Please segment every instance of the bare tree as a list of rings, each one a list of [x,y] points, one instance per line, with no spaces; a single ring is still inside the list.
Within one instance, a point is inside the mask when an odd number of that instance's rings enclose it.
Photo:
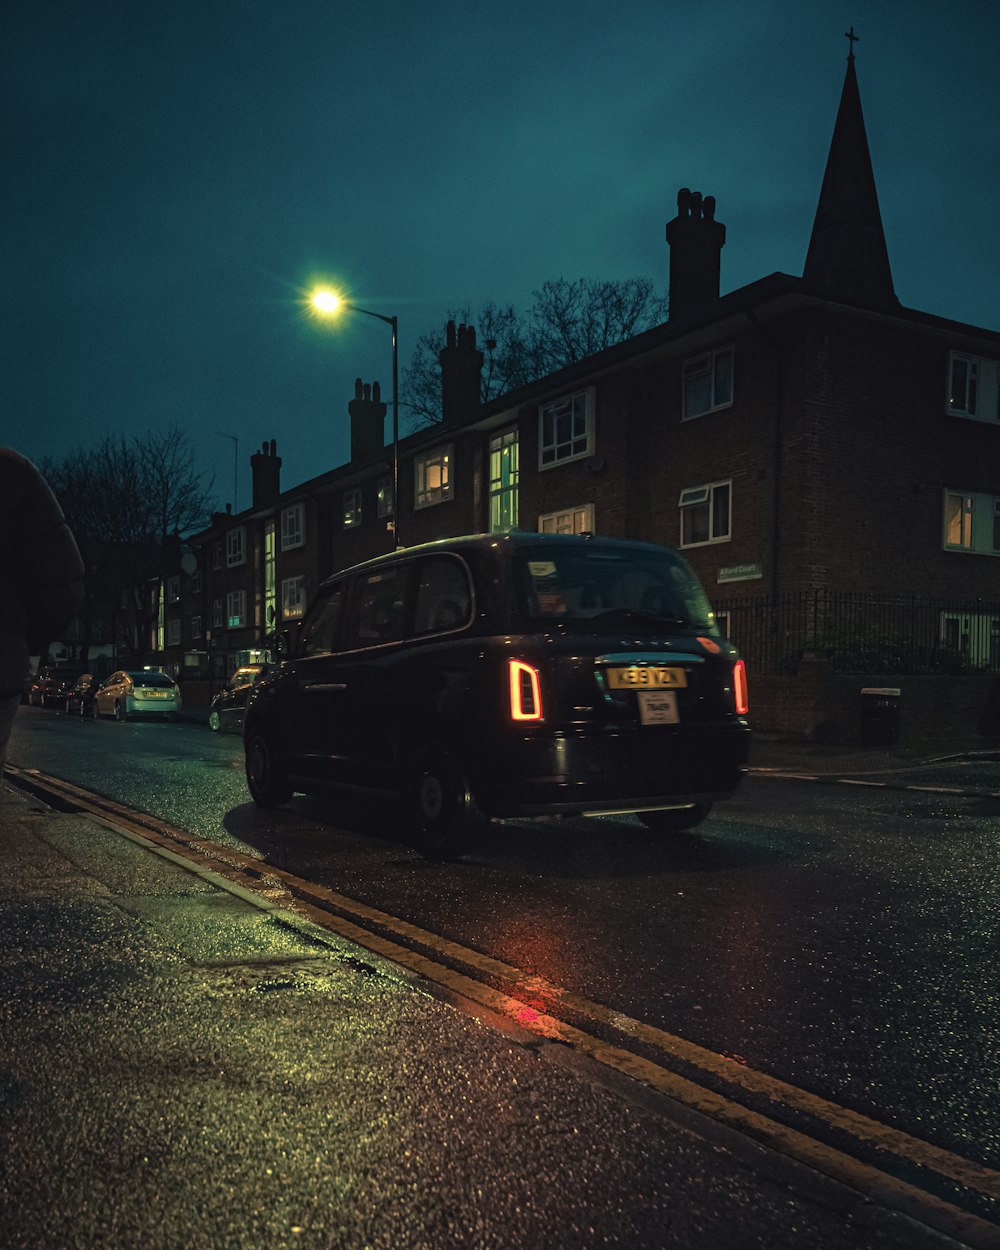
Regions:
[[[61,461],[46,461],[43,469],[56,491],[83,554],[87,572],[87,597],[82,645],[84,663],[92,639],[95,620],[106,616],[111,631],[133,661],[138,662],[148,653],[158,615],[165,570],[165,547],[171,539],[207,523],[211,514],[211,482],[204,486],[189,440],[178,428],[137,435],[110,434],[93,447],[77,449]]]
[[[481,394],[483,403],[625,340],[666,319],[667,300],[655,294],[652,283],[644,277],[612,282],[581,278],[573,282],[561,278],[545,282],[533,295],[533,304],[526,314],[488,300],[474,317],[468,308],[448,313],[449,319],[476,325],[478,342],[485,355]],[[401,405],[409,414],[412,428],[418,428],[441,419],[440,331],[425,333],[418,341],[401,387]]]

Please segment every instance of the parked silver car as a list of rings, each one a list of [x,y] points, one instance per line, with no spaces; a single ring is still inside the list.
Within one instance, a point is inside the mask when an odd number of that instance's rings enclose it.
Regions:
[[[172,718],[182,707],[181,693],[173,679],[161,671],[148,669],[130,671],[120,670],[114,673],[101,684],[95,696],[96,715],[112,715],[116,720],[123,721],[133,716],[146,715]]]

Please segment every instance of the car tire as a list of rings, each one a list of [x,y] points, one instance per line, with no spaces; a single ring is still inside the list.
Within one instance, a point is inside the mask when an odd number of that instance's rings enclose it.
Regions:
[[[125,706],[121,701],[116,699],[114,705],[113,712],[115,720],[119,722],[126,722],[128,714]]]
[[[443,747],[435,746],[420,752],[411,763],[405,797],[407,811],[417,843],[425,852],[442,857],[454,857],[470,849],[481,832],[484,820],[464,773],[455,757]]]
[[[293,791],[281,766],[275,749],[268,735],[260,728],[255,727],[247,735],[245,742],[245,764],[247,781],[251,796],[258,806],[268,808],[281,805],[291,798]]]
[[[221,721],[218,711],[213,709],[209,714],[208,723],[209,729],[214,732],[219,732],[221,725]]]
[[[712,803],[694,803],[689,807],[642,812],[638,813],[639,820],[651,832],[666,834],[685,831],[696,826],[706,819],[711,810]]]

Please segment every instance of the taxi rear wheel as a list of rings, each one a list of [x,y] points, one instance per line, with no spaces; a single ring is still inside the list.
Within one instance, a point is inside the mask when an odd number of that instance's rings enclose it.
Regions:
[[[282,769],[275,750],[268,736],[262,729],[255,727],[247,734],[245,745],[246,777],[251,796],[258,805],[264,807],[278,806],[290,799],[293,791]]]
[[[421,848],[434,855],[455,856],[471,848],[483,823],[483,818],[462,769],[452,754],[442,747],[432,747],[418,754],[411,764],[406,797],[408,812],[416,839]]]
[[[695,827],[707,818],[711,810],[711,803],[697,803],[688,807],[672,809],[647,811],[638,813],[639,820],[648,830],[658,833],[667,833],[680,832]]]

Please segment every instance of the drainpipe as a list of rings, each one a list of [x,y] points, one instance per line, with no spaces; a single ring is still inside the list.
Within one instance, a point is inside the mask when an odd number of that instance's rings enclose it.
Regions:
[[[781,516],[782,494],[781,469],[781,450],[783,429],[784,375],[784,365],[779,344],[763,326],[754,312],[748,309],[746,315],[752,326],[771,349],[776,367],[774,435],[772,454],[771,540],[770,567],[768,582],[772,602],[775,606],[779,587],[778,563],[780,552],[779,524]]]

